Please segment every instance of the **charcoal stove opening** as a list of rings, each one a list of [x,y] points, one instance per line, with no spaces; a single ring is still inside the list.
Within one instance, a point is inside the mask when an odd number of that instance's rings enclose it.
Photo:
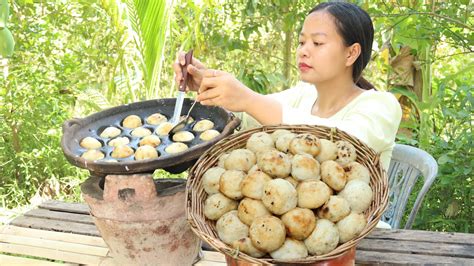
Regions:
[[[120,189],[118,192],[118,196],[120,200],[125,201],[130,198],[133,198],[135,195],[135,189],[131,188],[126,188],[124,189]]]

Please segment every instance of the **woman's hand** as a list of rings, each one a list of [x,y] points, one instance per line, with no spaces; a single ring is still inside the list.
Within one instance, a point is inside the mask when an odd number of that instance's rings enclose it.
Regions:
[[[206,70],[205,65],[200,62],[200,61],[193,57],[191,64],[188,65],[187,70],[190,77],[186,90],[197,91],[201,84],[202,78],[202,71]],[[181,51],[178,55],[177,61],[173,64],[173,68],[175,73],[175,81],[179,85],[183,78],[183,74],[181,68],[185,63],[185,52]]]
[[[246,112],[253,101],[258,94],[254,92],[243,84],[232,75],[229,73],[222,71],[209,69],[207,70],[198,70],[199,74],[202,78],[199,89],[199,93],[197,100],[203,105],[219,106],[234,112]]]

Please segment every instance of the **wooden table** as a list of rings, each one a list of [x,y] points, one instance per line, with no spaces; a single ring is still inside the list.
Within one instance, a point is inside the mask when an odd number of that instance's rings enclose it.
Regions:
[[[87,205],[78,203],[67,203],[56,201],[49,201],[40,205],[38,209],[34,209],[15,219],[10,224],[0,227],[0,265],[56,265],[60,262],[69,265],[113,265],[113,261],[108,255],[108,248],[100,236],[89,214],[89,209]],[[431,264],[474,265],[474,234],[433,232],[412,230],[382,230],[376,229],[357,246],[356,257],[356,264]],[[220,266],[225,265],[224,255],[214,251],[203,251],[203,257],[196,265]],[[17,255],[28,255],[21,257]]]

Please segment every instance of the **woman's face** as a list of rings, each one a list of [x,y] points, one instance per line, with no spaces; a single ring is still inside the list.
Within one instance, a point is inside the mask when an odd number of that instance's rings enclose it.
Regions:
[[[347,66],[348,60],[349,48],[344,45],[344,41],[337,31],[333,16],[327,12],[323,11],[318,11],[312,13],[306,17],[302,30],[299,37],[299,45],[297,49],[297,62],[301,78],[303,81],[315,84],[333,79],[347,73],[352,74],[352,70],[351,65]]]

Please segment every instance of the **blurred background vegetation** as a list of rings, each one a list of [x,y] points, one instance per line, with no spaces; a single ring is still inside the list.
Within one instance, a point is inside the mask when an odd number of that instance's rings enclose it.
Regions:
[[[9,28],[14,37],[15,47],[12,57],[0,59],[0,218],[20,207],[47,198],[80,201],[79,184],[88,177],[86,172],[67,164],[60,147],[61,123],[72,117],[82,117],[108,107],[152,98],[173,97],[176,90],[171,67],[177,51],[194,49],[195,55],[210,67],[225,70],[234,74],[253,90],[263,93],[275,92],[289,87],[298,80],[295,64],[295,52],[299,31],[306,14],[318,2],[299,0],[199,0],[139,1],[135,0],[69,1],[9,0]],[[473,2],[468,0],[438,1],[393,1],[355,1],[372,16],[376,32],[372,60],[363,75],[381,90],[393,91],[403,106],[404,114],[397,141],[420,147],[434,156],[439,164],[438,178],[425,199],[414,225],[415,229],[443,231],[474,232],[472,224],[474,209],[473,183],[474,165],[472,129],[473,125],[474,43]]]

